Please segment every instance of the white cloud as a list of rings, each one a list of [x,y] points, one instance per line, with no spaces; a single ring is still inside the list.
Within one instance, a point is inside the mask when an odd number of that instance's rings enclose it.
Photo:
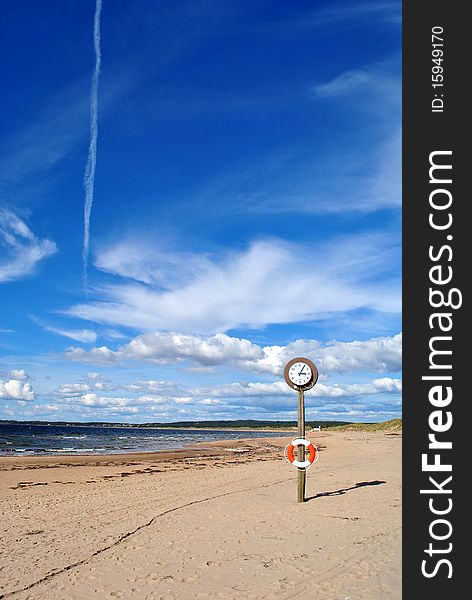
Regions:
[[[31,401],[35,399],[35,393],[32,386],[28,381],[29,377],[23,369],[13,369],[6,375],[11,379],[0,379],[0,398],[5,399],[12,399],[22,401]]]
[[[212,405],[216,405],[221,404],[221,401],[215,398],[205,398],[199,402],[202,405],[207,405],[211,406]]]
[[[99,323],[131,327],[141,330],[173,330],[196,333],[215,333],[238,327],[262,327],[268,324],[297,322],[316,319],[332,314],[364,308],[385,312],[400,312],[400,287],[398,279],[387,276],[385,270],[398,256],[398,248],[386,237],[366,235],[340,239],[322,246],[296,245],[273,239],[254,243],[246,250],[213,257],[195,255],[193,263],[200,265],[197,269],[189,271],[185,266],[179,271],[179,255],[164,255],[161,262],[149,259],[149,252],[140,252],[142,259],[135,255],[131,262],[125,258],[127,254],[119,243],[96,260],[98,265],[105,265],[108,270],[141,282],[111,284],[98,291],[103,299],[71,307],[65,314]],[[153,247],[154,256],[160,256],[159,248]],[[136,242],[136,249],[142,248],[142,243]]]
[[[0,209],[0,282],[11,281],[32,274],[40,261],[56,253],[57,249],[55,243],[47,239],[40,239],[33,233],[26,223],[11,211],[6,209]]]
[[[184,386],[170,381],[140,381],[121,384],[107,383],[102,385],[92,379],[88,382],[61,384],[56,391],[56,410],[65,410],[89,416],[95,414],[102,418],[115,415],[139,415],[140,420],[192,418],[246,418],[256,412],[263,418],[293,417],[292,413],[296,411],[296,395],[283,381],[242,383],[238,382],[201,387]],[[352,411],[364,411],[364,415],[397,414],[401,405],[401,380],[389,376],[360,383],[328,384],[321,382],[307,393],[307,411],[311,416],[314,410],[317,416],[329,414],[346,420]],[[124,391],[123,396],[109,393],[118,390]]]
[[[253,371],[263,375],[262,380],[250,381],[244,380],[221,383],[221,379],[206,379],[201,383],[193,376],[188,383],[172,380],[150,379],[130,380],[125,376],[133,370],[120,369],[117,382],[96,371],[89,371],[78,381],[60,383],[53,392],[42,393],[40,403],[20,403],[15,411],[5,403],[4,415],[9,418],[62,418],[72,420],[97,420],[141,422],[210,419],[296,419],[296,394],[283,382],[282,373],[284,351],[292,358],[290,346],[260,347],[246,340],[233,339],[229,345],[217,346],[218,351],[210,350],[213,337],[186,336],[165,339],[166,348],[172,350],[172,362],[176,361],[176,347],[184,348],[186,341],[185,361],[189,360],[191,346],[194,358],[226,365],[224,348],[231,348],[230,366]],[[386,375],[366,378],[366,371],[399,371],[401,366],[401,335],[390,338],[378,338],[361,342],[321,344],[315,340],[300,341],[312,344],[318,353],[311,356],[319,366],[325,359],[325,364],[317,385],[306,394],[307,419],[380,420],[401,416],[401,379]],[[34,400],[34,393],[28,381],[30,376],[22,369],[0,372],[6,381],[0,381],[1,396],[8,400]],[[334,376],[338,371],[355,373],[353,379],[349,380],[347,374],[337,381]],[[161,347],[159,362],[166,362],[165,353]],[[116,361],[126,359],[121,355],[114,357]]]
[[[120,388],[129,392],[144,393],[150,394],[167,395],[167,396],[172,395],[179,394],[183,388],[182,386],[172,381],[165,381],[148,380],[142,381],[133,382],[121,385]]]
[[[373,395],[381,393],[401,393],[401,380],[385,377],[368,383],[356,384],[348,384],[342,385],[338,384],[330,385],[319,383],[311,390],[307,392],[307,396],[323,398],[332,398],[364,396]],[[282,396],[293,397],[294,393],[283,381],[278,381],[271,383],[246,383],[248,384],[235,383],[217,386],[211,390],[206,391],[206,394],[220,398],[235,398],[251,396],[252,397],[265,397],[263,396],[275,397]]]
[[[88,372],[87,375],[87,379],[94,382],[100,381],[104,379],[104,376],[101,374],[97,372]]]
[[[362,99],[362,101],[371,105],[374,100],[383,99],[383,104],[377,108],[383,111],[388,109],[399,108],[401,100],[401,83],[399,78],[396,74],[392,74],[391,69],[385,69],[381,65],[362,69],[355,69],[344,72],[328,82],[318,84],[312,87],[313,98],[328,98],[339,97],[349,95],[350,101],[358,99],[353,99],[353,94],[359,94]]]
[[[66,403],[70,407],[75,405],[104,407],[111,406],[140,406],[145,408],[146,410],[155,405],[189,404],[193,402],[193,395],[200,393],[172,381],[143,380],[126,383],[114,383],[103,378],[99,373],[88,373],[85,381],[59,384],[54,393],[59,402]],[[124,394],[118,397],[109,394],[120,391]]]
[[[36,317],[32,316],[31,318],[36,324],[40,326],[46,331],[83,343],[94,343],[97,338],[97,334],[93,330],[87,329],[66,329],[58,327],[53,326],[44,322]]]
[[[201,208],[210,202],[224,208],[225,216],[230,212],[259,214],[337,214],[368,213],[380,210],[398,210],[401,206],[401,55],[395,54],[377,63],[339,73],[330,79],[316,82],[309,90],[316,114],[335,108],[338,125],[326,141],[321,138],[313,140],[312,152],[296,156],[287,151],[286,147],[259,161],[255,171],[253,167],[239,168],[236,173],[225,173],[208,186],[200,201]]]
[[[360,87],[361,86],[365,87],[369,82],[370,84],[371,77],[367,71],[362,69],[355,69],[357,70],[348,71],[343,73],[327,83],[315,85],[312,90],[316,96],[323,97],[330,97],[339,95]]]
[[[119,360],[116,356],[116,353],[105,346],[93,348],[89,351],[87,351],[82,348],[72,346],[67,348],[64,354],[67,359],[94,364],[96,365],[101,364],[110,364]]]
[[[344,212],[351,209],[360,213],[401,207],[401,91],[400,58],[396,55],[386,60],[369,66],[365,68],[346,71],[327,82],[319,83],[312,87],[313,99],[321,102],[325,100],[338,105],[341,113],[340,118],[347,118],[352,121],[352,112],[357,110],[356,115],[359,126],[359,134],[353,148],[351,157],[338,153],[333,169],[328,166],[322,178],[327,182],[324,191],[328,201],[316,198],[311,203],[313,212],[322,209],[326,212]],[[359,147],[365,148],[359,158]],[[313,189],[321,189],[312,185]],[[313,195],[307,194],[310,199]]]
[[[148,413],[171,411],[177,411],[176,407],[182,405],[193,405],[197,402],[192,395],[159,395],[151,393],[131,397],[125,396],[119,396],[101,395],[96,392],[100,389],[86,384],[62,384],[56,389],[57,404],[52,405],[62,410],[86,411],[87,415],[92,411],[98,411],[100,418],[106,418],[107,414],[113,415],[122,413],[133,415],[139,414],[144,415]],[[106,391],[121,389],[126,389],[127,385],[107,386]]]
[[[95,257],[94,266],[102,271],[125,278],[149,284],[157,284],[165,287],[174,286],[179,283],[184,282],[193,275],[206,273],[212,266],[209,257],[180,251],[175,252],[149,239],[128,237],[116,244],[102,247]]]
[[[9,371],[9,376],[12,378],[17,379],[21,381],[26,381],[29,379],[29,375],[26,373],[24,369],[11,369],[13,370]]]
[[[276,345],[263,347],[253,343],[246,339],[231,337],[225,334],[218,334],[211,336],[201,336],[172,333],[150,333],[138,336],[128,343],[114,351],[105,346],[87,351],[81,348],[73,347],[66,350],[65,356],[72,360],[100,364],[110,364],[130,360],[142,360],[164,364],[177,361],[187,361],[205,366],[222,365],[233,366],[254,372],[280,375],[287,361],[294,356],[306,356],[311,358],[317,365],[321,373],[334,372],[397,372],[401,371],[402,335],[398,334],[392,337],[381,337],[363,341],[335,342],[323,345],[318,340],[297,340],[285,346]]]
[[[87,383],[69,383],[65,384],[60,384],[57,389],[56,392],[57,395],[63,398],[79,398],[88,393],[92,390],[102,390],[106,389],[105,385],[97,383],[96,385],[91,385]]]
[[[379,391],[384,392],[397,392],[402,393],[402,383],[400,379],[394,379],[387,377],[384,378],[376,379],[373,383],[374,387]]]
[[[270,371],[281,372],[284,364],[292,357],[296,355],[303,355],[312,356],[321,372],[336,372],[340,373],[360,371],[377,372],[399,372],[402,367],[402,333],[392,336],[380,337],[362,341],[340,342],[336,341],[323,346],[317,340],[298,340],[289,344],[285,347],[273,346],[266,350],[267,360],[262,364]]]
[[[185,386],[169,381],[157,381],[149,380],[124,384],[86,383],[68,383],[59,385],[54,395],[62,399],[80,399],[88,398],[94,401],[98,398],[96,392],[107,392],[121,390],[138,396],[127,397],[127,401],[138,403],[160,403],[164,402],[185,403],[191,403],[195,401],[212,404],[214,399],[254,397],[293,397],[294,393],[283,381],[267,382],[254,382],[244,383],[238,382],[216,385],[209,387],[193,387]],[[400,394],[402,390],[401,380],[396,378],[384,377],[365,383],[343,384],[328,384],[319,381],[313,389],[307,392],[308,396],[327,398],[352,397],[386,393]],[[120,402],[125,399],[121,397]]]
[[[314,9],[309,15],[294,21],[301,27],[308,28],[329,28],[331,32],[335,26],[344,26],[350,28],[356,28],[359,24],[364,25],[366,21],[370,23],[387,23],[401,25],[401,3],[397,2],[369,2],[343,3],[331,3],[326,6]]]
[[[80,396],[77,401],[85,406],[89,406],[116,407],[125,407],[129,405],[129,400],[125,398],[121,397],[100,397],[93,393],[87,393]]]

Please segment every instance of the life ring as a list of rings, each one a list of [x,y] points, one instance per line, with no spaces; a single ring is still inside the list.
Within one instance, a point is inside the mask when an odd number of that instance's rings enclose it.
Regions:
[[[285,448],[287,460],[295,467],[299,469],[304,469],[309,467],[314,462],[318,459],[317,451],[314,445],[308,440],[304,438],[296,438],[289,444]],[[295,459],[294,452],[295,448],[302,445],[308,450],[309,454],[308,458],[304,461],[300,461]]]

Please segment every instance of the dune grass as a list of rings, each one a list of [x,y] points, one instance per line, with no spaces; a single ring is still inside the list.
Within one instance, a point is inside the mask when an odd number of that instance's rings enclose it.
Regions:
[[[369,432],[374,431],[397,432],[402,431],[402,419],[397,418],[382,422],[376,423],[354,423],[346,425],[342,425],[331,427],[330,430],[347,431],[367,431]]]

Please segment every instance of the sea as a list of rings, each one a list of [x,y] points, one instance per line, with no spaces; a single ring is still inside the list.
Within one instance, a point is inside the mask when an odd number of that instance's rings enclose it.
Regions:
[[[284,432],[235,430],[195,429],[161,429],[132,427],[57,425],[51,424],[39,425],[16,423],[1,423],[0,428],[0,456],[71,454],[84,455],[117,454],[135,452],[147,452],[178,449],[195,443],[246,438],[267,437],[280,437]]]

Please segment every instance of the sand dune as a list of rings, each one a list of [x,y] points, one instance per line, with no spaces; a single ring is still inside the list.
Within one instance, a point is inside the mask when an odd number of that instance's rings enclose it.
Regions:
[[[206,445],[203,449],[170,453],[91,457],[0,458],[0,493],[2,517],[1,566],[1,598],[68,600],[128,598],[147,600],[184,600],[188,598],[255,599],[379,600],[401,598],[401,435],[355,432],[311,433],[309,437],[321,446],[320,459],[308,472],[307,503],[296,503],[296,472],[283,458],[282,449],[289,438],[265,439]]]

